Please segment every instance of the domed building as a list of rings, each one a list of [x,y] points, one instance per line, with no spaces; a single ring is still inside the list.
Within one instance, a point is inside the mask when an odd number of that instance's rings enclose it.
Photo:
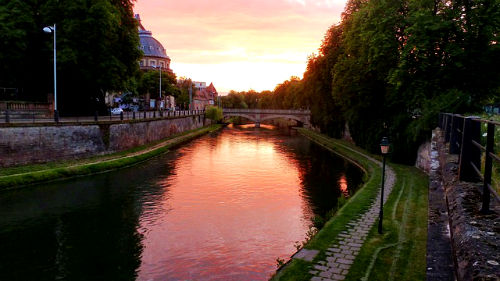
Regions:
[[[136,14],[135,17],[138,22],[138,28],[140,40],[140,49],[143,51],[144,55],[139,63],[141,70],[151,70],[161,66],[162,71],[174,72],[170,68],[170,64],[171,60],[167,54],[165,49],[161,43],[152,36],[152,32],[145,29],[141,22],[139,14]]]

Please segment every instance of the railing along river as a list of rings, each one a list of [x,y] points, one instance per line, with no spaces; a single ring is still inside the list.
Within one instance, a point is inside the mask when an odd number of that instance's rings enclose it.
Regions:
[[[500,165],[500,157],[495,154],[495,128],[500,126],[500,122],[489,120],[485,120],[475,116],[464,116],[456,114],[446,113],[439,113],[439,127],[444,130],[445,136],[445,141],[449,143],[449,154],[459,154],[459,179],[463,181],[474,182],[483,181],[482,196],[482,206],[481,211],[484,213],[489,213],[491,196],[500,202],[500,198],[496,191],[492,186],[492,181],[493,161]],[[481,123],[486,126],[485,141],[485,145],[482,145]],[[484,155],[484,168],[482,170],[481,159]]]

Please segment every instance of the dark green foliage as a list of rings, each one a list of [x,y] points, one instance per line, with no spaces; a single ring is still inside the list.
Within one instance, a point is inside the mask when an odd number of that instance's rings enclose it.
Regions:
[[[312,113],[312,123],[330,136],[340,137],[344,131],[344,124],[349,125],[350,134],[356,144],[378,154],[381,136],[389,136],[393,145],[392,159],[399,162],[413,163],[418,146],[430,136],[430,132],[436,125],[438,112],[466,113],[479,111],[484,104],[498,101],[500,94],[500,72],[497,64],[500,59],[500,0],[462,0],[447,2],[436,0],[350,0],[347,4],[340,23],[331,27],[327,32],[318,54],[311,56],[303,79],[293,86],[294,90],[286,92],[280,91],[280,85],[274,91],[273,102],[284,108],[310,108]],[[281,85],[291,84],[287,81]]]
[[[276,86],[273,92],[269,91],[255,92],[257,91],[252,90],[240,92],[230,91],[228,95],[221,97],[223,107],[227,108],[274,109],[305,109],[305,102],[303,92],[303,82],[297,77],[293,77]]]
[[[141,73],[137,89],[140,94],[144,94],[149,93],[151,98],[159,98],[160,75],[159,71],[148,71]],[[181,90],[176,84],[177,82],[175,73],[162,71],[161,74],[162,82],[162,97],[170,95],[175,97],[177,99],[181,94]]]
[[[175,96],[176,100],[176,104],[180,106],[181,110],[182,109],[186,108],[189,104],[190,100],[189,99],[189,92],[191,88],[192,93],[193,97],[196,90],[196,88],[192,80],[184,77],[181,77],[177,82],[177,88],[179,89],[178,96]]]
[[[213,106],[208,106],[205,112],[205,116],[209,119],[217,122],[221,121],[223,117],[223,113],[221,108]]]
[[[221,97],[222,104],[223,108],[248,108],[248,106],[245,101],[245,99],[244,92],[240,93],[234,91],[230,91],[228,95],[226,96]]]
[[[141,55],[137,30],[137,24],[133,16],[133,0],[97,0],[93,1],[81,0],[0,0],[0,87],[8,87],[17,88],[19,93],[17,98],[26,100],[47,101],[47,93],[53,93],[53,52],[53,35],[44,33],[43,27],[56,23],[57,29],[58,106],[62,115],[90,114],[97,109],[102,111],[104,106],[104,97],[106,92],[126,90],[133,90],[135,77],[138,73],[138,60]]]

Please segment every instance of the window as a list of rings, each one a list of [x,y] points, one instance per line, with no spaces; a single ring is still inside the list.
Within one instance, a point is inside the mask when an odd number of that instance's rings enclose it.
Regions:
[[[151,62],[150,60],[150,66],[155,66],[156,64],[156,62],[152,60]]]
[[[141,59],[140,64],[141,67],[144,66],[144,61],[142,60]]]

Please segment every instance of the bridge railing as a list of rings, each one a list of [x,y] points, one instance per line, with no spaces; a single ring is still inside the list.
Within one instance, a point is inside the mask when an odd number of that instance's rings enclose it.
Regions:
[[[456,114],[444,113],[439,113],[439,128],[444,131],[445,142],[449,142],[449,154],[458,154],[459,158],[459,167],[458,172],[459,180],[470,182],[483,182],[482,195],[482,213],[488,213],[490,204],[490,193],[500,203],[500,198],[496,191],[492,186],[492,179],[493,165],[495,162],[500,166],[500,159],[499,155],[495,154],[495,145],[498,145],[498,134],[500,126],[500,122],[481,119],[475,116],[464,116]],[[495,134],[497,134],[497,139],[495,142]],[[482,127],[485,132],[482,133]]]
[[[309,115],[311,114],[310,110],[293,110],[273,109],[239,109],[227,108],[223,108],[223,112],[228,113],[251,113],[272,114],[300,114]]]
[[[84,116],[60,117],[58,123],[55,122],[53,117],[42,117],[32,113],[27,113],[21,114],[7,110],[2,113],[0,111],[0,127],[15,125],[26,125],[38,123],[48,124],[49,123],[59,124],[70,123],[76,123],[123,122],[135,120],[159,119],[177,118],[191,116],[197,116],[200,121],[206,110],[191,110],[169,111],[137,111],[139,112],[126,111],[119,114],[111,114],[111,112],[106,115],[97,115],[97,113],[93,116]]]

